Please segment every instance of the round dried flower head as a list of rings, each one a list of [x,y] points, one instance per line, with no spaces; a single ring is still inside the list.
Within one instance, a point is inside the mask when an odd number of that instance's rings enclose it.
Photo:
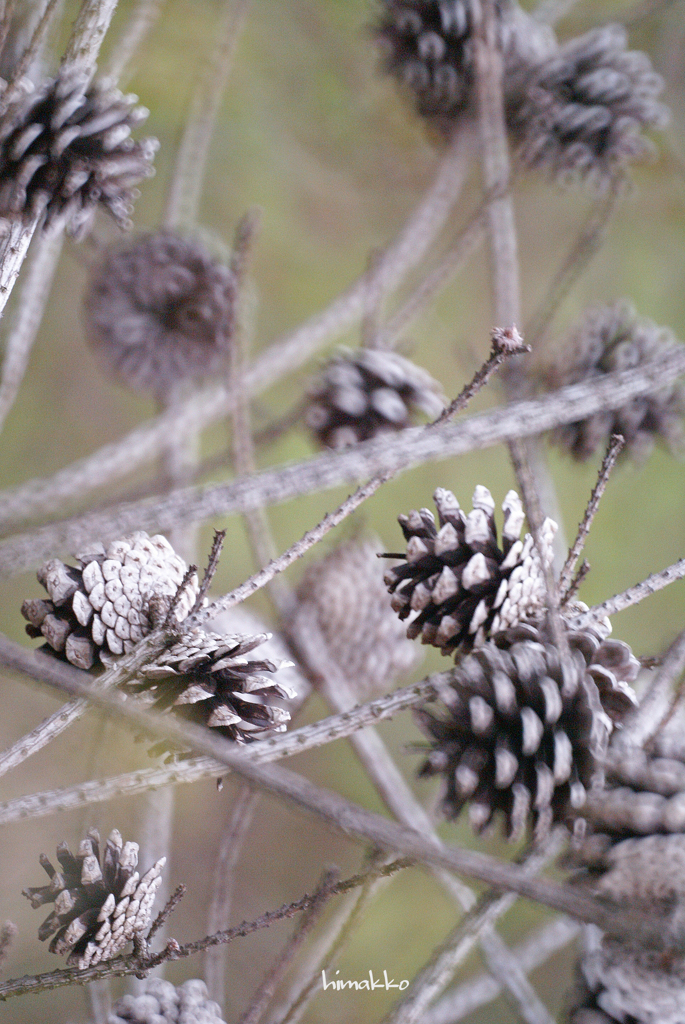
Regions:
[[[138,844],[123,841],[120,833],[114,829],[107,840],[101,859],[99,832],[90,828],[75,857],[63,841],[57,848],[57,858],[61,867],[57,871],[45,854],[38,859],[51,880],[49,885],[22,890],[34,909],[53,902],[54,909],[39,928],[38,937],[42,941],[53,935],[49,948],[50,952],[68,955],[67,963],[81,969],[115,957],[136,934],[144,933],[150,925],[155,894],[161,883],[161,874],[166,858],[161,858],[141,878],[137,870]]]
[[[475,103],[475,71],[472,15],[469,0],[383,0],[373,32],[380,49],[383,69],[395,77],[413,102],[418,113],[446,135],[457,121],[473,111]],[[498,40],[505,62],[505,92],[510,76],[521,67],[546,55],[553,44],[552,32],[508,0],[498,0],[496,7]]]
[[[592,630],[569,632],[570,662],[565,667],[545,627],[522,623],[501,633],[457,662],[456,667],[438,685],[438,712],[429,705],[417,711],[417,720],[431,742],[431,750],[419,773],[423,775],[440,775],[446,783],[441,806],[448,818],[456,818],[466,804],[473,829],[481,833],[501,811],[507,836],[519,839],[527,824],[534,823],[536,836],[544,836],[553,822],[565,820],[571,807],[581,808],[597,773],[597,766],[613,723],[601,703],[601,694],[595,682],[595,665],[604,673],[602,638]]]
[[[578,177],[589,177],[599,185],[608,182],[622,164],[651,154],[652,146],[642,133],[645,128],[662,127],[667,119],[667,109],[657,100],[663,84],[645,54],[627,50],[627,33],[621,25],[608,25],[565,42],[551,55],[528,71],[508,97],[508,122],[522,159],[527,166],[543,169],[563,182]]]
[[[498,631],[541,613],[545,606],[543,574],[532,535],[519,539],[525,515],[516,491],[509,491],[502,505],[504,520],[500,548],[495,523],[495,503],[487,488],[478,485],[473,494],[473,511],[466,516],[452,492],[439,487],[434,494],[439,520],[439,527],[428,508],[397,517],[407,542],[406,556],[394,553],[385,557],[407,558],[405,562],[386,571],[385,582],[392,595],[392,606],[402,619],[410,618],[407,636],[440,648],[444,654],[470,649]],[[551,564],[553,539],[558,525],[546,518],[542,530],[546,561]]]
[[[219,734],[239,743],[251,742],[266,732],[284,732],[291,714],[277,702],[293,699],[296,695],[293,689],[275,676],[281,665],[265,658],[251,659],[244,657],[272,637],[269,633],[252,636],[222,635],[193,628],[159,655],[155,661],[139,669],[144,681],[126,685],[126,689],[131,693],[151,695],[153,709],[161,711],[168,709],[183,720],[215,729]],[[169,741],[162,740],[149,749],[152,756],[175,749]]]
[[[237,280],[231,269],[212,258],[203,245],[168,229],[137,237],[131,242],[110,249],[89,283],[85,299],[86,330],[89,341],[104,372],[136,390],[150,392],[160,399],[168,396],[184,380],[206,377],[225,364],[236,323]]]
[[[31,599],[24,601],[21,611],[28,624],[26,630],[29,636],[46,640],[43,650],[86,670],[108,656],[126,654],[164,617],[186,574],[187,565],[162,535],[149,536],[143,530],[105,545],[99,544],[76,556],[78,567],[65,564],[58,559],[51,559],[38,570],[37,578],[47,591],[49,599]],[[180,595],[175,610],[175,618],[181,622],[190,612],[198,593],[198,576],[193,575]]]
[[[544,371],[543,378],[547,387],[554,388],[600,378],[607,373],[636,368],[665,357],[677,347],[682,347],[668,329],[659,327],[649,320],[638,318],[632,306],[624,302],[587,311],[570,342],[560,352],[554,365]],[[684,440],[683,419],[685,412],[685,385],[676,381],[651,393],[637,397],[615,410],[602,410],[580,421],[558,427],[551,434],[551,440],[579,460],[585,460],[599,450],[605,450],[610,434],[622,434],[626,442],[625,450],[637,458],[644,458],[651,452],[655,440],[662,440],[671,451],[681,448]]]
[[[157,977],[146,980],[143,993],[136,995],[126,994],[114,1004],[112,1011],[108,1018],[107,1024],[225,1024],[218,1004],[209,999],[205,983],[198,979],[191,979],[176,987],[170,982]]]
[[[383,571],[377,555],[379,547],[374,541],[353,541],[341,543],[326,556],[309,567],[299,587],[295,629],[298,636],[315,626],[324,639],[328,654],[340,667],[360,699],[369,699],[372,695],[388,691],[396,685],[398,677],[410,671],[418,661],[417,647],[406,639],[404,627],[392,610],[383,578]]]
[[[325,366],[310,388],[310,403],[306,415],[306,422],[321,445],[333,448],[342,448],[385,432],[401,430],[411,424],[415,411],[420,410],[431,418],[437,417],[444,408],[444,400],[440,386],[427,372],[394,351],[362,348],[354,351],[343,349]]]
[[[130,227],[130,216],[138,193],[134,185],[153,173],[152,160],[158,145],[155,139],[132,140],[130,131],[147,118],[149,111],[137,105],[137,96],[127,96],[103,83],[90,85],[88,76],[80,71],[70,71],[34,89],[28,84],[0,121],[0,220],[42,218],[45,227],[62,218],[68,232],[79,237],[87,230],[97,205],[102,205],[123,229]]]

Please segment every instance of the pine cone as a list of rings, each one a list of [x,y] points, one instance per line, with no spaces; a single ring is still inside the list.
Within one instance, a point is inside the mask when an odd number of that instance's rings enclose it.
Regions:
[[[372,695],[393,689],[398,677],[410,671],[417,662],[417,647],[406,639],[404,628],[393,612],[383,579],[383,572],[377,556],[378,546],[370,541],[349,541],[339,545],[325,557],[308,568],[298,590],[298,612],[294,628],[296,632],[307,629],[307,617],[312,614],[326,642],[328,653],[340,666],[361,699],[369,699]]]
[[[195,628],[159,655],[156,661],[140,668],[145,681],[129,685],[127,689],[133,693],[151,693],[154,710],[172,709],[173,713],[184,720],[216,729],[219,734],[239,743],[250,742],[266,731],[284,732],[290,716],[288,711],[272,703],[275,698],[285,700],[295,698],[294,690],[262,673],[275,673],[280,666],[269,660],[249,660],[244,656],[270,638],[270,634],[247,636],[220,635]],[[150,749],[151,757],[172,749],[168,741],[162,740]]]
[[[568,631],[571,654],[570,677],[565,678],[558,652],[542,627],[524,623],[502,632],[456,664],[439,689],[439,698],[443,706],[438,714],[426,707],[417,712],[418,721],[433,746],[419,773],[423,775],[443,775],[447,786],[441,806],[448,817],[454,819],[468,802],[471,824],[478,833],[488,826],[497,810],[503,812],[507,836],[518,839],[531,817],[538,837],[544,835],[553,821],[565,820],[570,808],[581,808],[597,773],[597,759],[602,755],[612,723],[602,705],[595,679],[598,673],[603,689],[611,695],[610,707],[618,704],[619,681],[610,682],[607,662],[625,664],[631,674],[635,659],[618,659],[594,630]]]
[[[544,378],[548,387],[555,388],[600,378],[605,374],[641,366],[664,357],[679,344],[668,329],[660,328],[649,320],[638,319],[634,310],[628,303],[619,302],[612,306],[602,307],[588,311],[567,346],[560,351],[556,364],[545,371]],[[638,458],[649,454],[656,439],[661,439],[672,451],[681,448],[685,439],[682,420],[685,413],[685,385],[675,382],[657,391],[635,398],[618,409],[598,412],[584,420],[560,426],[551,432],[551,440],[579,460],[587,459],[599,449],[604,449],[612,432],[622,434],[626,441],[626,450]]]
[[[53,935],[49,948],[50,952],[68,955],[67,963],[81,969],[115,957],[136,934],[140,934],[148,930],[156,891],[160,884],[165,858],[161,858],[141,878],[136,870],[139,845],[130,841],[124,844],[118,830],[111,831],[100,861],[100,839],[98,831],[90,828],[75,857],[65,843],[59,843],[56,854],[62,870],[56,871],[47,857],[41,853],[40,863],[50,878],[50,885],[22,890],[34,909],[53,902],[56,907],[39,928],[38,936],[41,941]]]
[[[503,503],[502,549],[498,546],[494,515],[494,502],[489,491],[479,484],[473,494],[473,511],[465,516],[452,492],[439,488],[434,493],[440,528],[436,529],[433,515],[427,508],[398,516],[407,544],[407,555],[392,554],[385,557],[406,557],[406,563],[386,570],[385,582],[392,595],[392,606],[402,620],[418,612],[408,625],[407,636],[439,647],[445,655],[457,650],[467,651],[483,642],[487,637],[520,621],[540,614],[545,606],[544,580],[532,536],[526,533],[523,541],[519,540],[524,514],[516,491],[509,491]],[[558,526],[547,518],[542,526],[547,558],[551,563],[552,553],[551,542]]]
[[[311,402],[306,415],[306,422],[322,445],[337,449],[374,437],[383,432],[402,430],[409,425],[416,410],[420,410],[431,418],[437,417],[445,406],[440,387],[427,372],[393,351],[374,349],[358,349],[354,351],[343,349],[328,364],[310,390]]]
[[[393,75],[408,93],[419,113],[445,135],[460,118],[472,112],[475,105],[475,70],[471,12],[468,0],[383,0],[382,9],[373,33],[381,49],[383,70]],[[508,90],[510,77],[519,72],[521,65],[528,67],[533,61],[543,59],[555,45],[553,33],[514,4],[501,0],[497,5],[499,44],[504,56],[504,89]]]
[[[102,205],[122,228],[129,228],[134,199],[139,195],[133,185],[153,173],[152,160],[158,144],[153,138],[135,142],[129,137],[132,129],[147,118],[148,110],[135,105],[138,97],[127,96],[102,84],[89,85],[87,76],[80,72],[69,72],[22,96],[7,112],[0,123],[0,218],[11,219],[22,216],[28,220],[44,215],[43,226],[47,227],[58,218],[64,218],[69,234],[81,236],[90,224],[97,203]]]
[[[85,300],[86,328],[89,341],[105,373],[136,390],[151,392],[163,399],[183,380],[205,377],[220,368],[226,361],[236,322],[237,280],[232,270],[213,259],[203,245],[167,230],[137,237],[132,242],[111,248],[90,282]]]
[[[191,979],[176,987],[168,981],[158,978],[151,978],[146,982],[144,995],[125,995],[115,1003],[107,1024],[171,1024],[224,1024],[219,1005],[209,999],[205,983],[198,979]]]
[[[50,600],[32,599],[24,601],[21,611],[30,624],[25,629],[29,636],[46,640],[43,650],[86,670],[107,656],[128,653],[138,641],[150,632],[155,618],[162,615],[182,582],[187,566],[162,535],[150,537],[141,531],[121,539],[76,556],[79,567],[66,565],[56,558],[46,562],[37,573],[38,580],[48,592]],[[175,612],[178,622],[186,617],[194,603],[198,590],[198,580],[194,575],[181,596]]]
[[[544,169],[562,181],[578,177],[589,177],[599,184],[609,181],[620,165],[652,153],[652,146],[640,132],[647,127],[663,127],[667,119],[668,110],[656,100],[664,84],[645,54],[627,50],[627,33],[621,25],[610,25],[593,30],[558,47],[557,51],[532,69],[508,96],[508,124],[526,166]]]
[[[669,958],[667,962],[662,954],[632,946],[628,947],[616,940],[605,937],[595,928],[591,928],[586,950],[580,961],[578,977],[568,1024],[685,1024],[685,960],[681,957]]]

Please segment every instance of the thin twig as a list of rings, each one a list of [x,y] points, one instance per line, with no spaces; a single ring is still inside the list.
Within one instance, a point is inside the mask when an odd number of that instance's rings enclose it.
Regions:
[[[506,359],[515,356],[530,352],[530,346],[526,345],[514,327],[508,331],[497,329],[493,330],[490,356],[468,384],[464,387],[457,397],[447,406],[436,420],[435,425],[443,422],[464,409],[471,400],[489,381],[492,376]]]
[[[665,569],[649,576],[641,582],[595,606],[573,620],[575,626],[579,627],[605,617],[610,617],[627,608],[639,603],[646,598],[674,582],[685,577],[685,557]]]
[[[17,396],[27,368],[31,352],[47,302],[63,244],[63,233],[61,229],[46,231],[38,240],[22,283],[19,299],[5,346],[0,387],[0,433]]]
[[[156,417],[131,432],[120,441],[106,446],[47,478],[31,480],[0,495],[0,529],[22,520],[46,513],[53,514],[59,505],[76,497],[82,499],[93,490],[127,475],[157,456],[170,430],[176,427],[181,431],[197,431],[226,415],[233,408],[234,394],[224,383],[198,390],[174,410]],[[387,293],[392,292],[408,272],[420,262],[458,199],[466,172],[467,134],[461,133],[454,138],[438,167],[435,179],[373,272],[382,282]],[[251,395],[260,393],[305,363],[323,345],[344,333],[363,313],[365,295],[371,282],[365,273],[326,308],[290,334],[276,341],[259,356],[246,375],[245,385]]]
[[[192,100],[191,110],[186,122],[167,199],[164,220],[165,226],[177,228],[182,225],[194,225],[197,220],[210,145],[223,94],[232,65],[238,39],[248,12],[250,0],[225,0],[218,27],[213,38],[217,41]]]
[[[339,876],[338,868],[325,871],[310,906],[304,911],[293,933],[253,996],[252,1001],[240,1020],[240,1024],[259,1024],[267,1007],[290,965],[309,933],[317,923],[326,904],[333,894],[333,887]]]
[[[651,683],[643,695],[638,710],[631,716],[626,729],[626,742],[640,746],[645,746],[653,736],[657,734],[661,720],[667,714],[673,694],[673,684],[681,675],[685,669],[685,629],[673,642],[664,656],[659,669]]]
[[[198,593],[196,600],[191,610],[191,614],[195,613],[202,607],[210,586],[218,568],[219,563],[226,535],[226,530],[215,530],[213,541],[208,563]]]
[[[565,604],[574,599],[582,584],[591,569],[591,564],[584,559],[582,563],[568,585],[563,598]]]
[[[229,923],[236,878],[236,870],[259,798],[259,793],[249,785],[242,785],[239,790],[226,827],[222,830],[218,855],[216,859],[208,919],[208,933],[227,930]],[[225,1003],[225,974],[226,962],[225,947],[218,945],[210,948],[204,957],[204,975],[210,997],[223,1008]]]
[[[421,1024],[429,1005],[450,981],[457,967],[470,952],[484,928],[493,926],[496,920],[511,907],[516,898],[510,894],[502,895],[497,892],[491,891],[484,894],[469,913],[434,952],[426,965],[416,976],[406,993],[385,1019],[383,1024]],[[508,951],[508,962],[513,961],[520,985],[514,986],[506,969],[499,973],[500,983],[504,977],[509,984],[508,994],[520,1016],[527,1021],[535,1020],[545,1024],[554,1024],[553,1018],[541,1002],[512,953]],[[544,845],[523,858],[524,870],[531,874],[540,872],[560,850],[563,840],[563,830],[556,830]],[[531,1006],[531,993],[535,1002]]]
[[[182,579],[177,587],[166,612],[163,624],[163,629],[169,631],[175,623],[176,617],[176,611],[181,600],[197,573],[197,565],[190,565],[185,571]]]
[[[73,723],[81,718],[88,708],[88,702],[79,698],[66,703],[32,730],[21,738],[0,754],[0,776],[17,767],[24,761],[51,742]]]
[[[104,78],[119,84],[130,71],[130,65],[133,58],[160,15],[165,0],[136,0],[135,6],[122,33],[115,42],[104,70]]]
[[[422,1024],[455,1024],[481,1007],[495,1000],[501,991],[498,983],[489,975],[484,973],[471,980],[466,982],[427,1010]],[[562,917],[545,926],[515,947],[512,951],[524,972],[529,973],[540,966],[555,953],[574,940],[580,930],[578,923],[567,918]]]
[[[171,895],[162,909],[154,920],[146,937],[148,945],[155,935],[163,926],[186,894],[188,888],[183,884],[179,884]]]
[[[583,548],[598,509],[612,471],[621,452],[625,445],[625,440],[622,435],[614,434],[610,438],[608,447],[602,462],[596,484],[592,492],[573,545],[559,576],[558,584],[561,604],[568,600],[568,590],[571,577]]]
[[[568,386],[542,398],[518,403],[468,417],[455,424],[449,422],[431,431],[418,427],[364,442],[342,451],[318,455],[302,463],[262,472],[233,483],[182,489],[162,498],[126,503],[102,512],[89,513],[16,536],[0,543],[0,565],[6,576],[26,571],[61,549],[78,550],[94,540],[106,540],[137,529],[168,529],[176,523],[247,511],[259,506],[279,503],[293,497],[359,480],[373,473],[405,471],[418,464],[482,449],[509,439],[530,436],[585,417],[601,409],[617,408],[637,396],[661,388],[685,372],[685,350],[677,349],[645,366]]]
[[[534,311],[524,329],[525,337],[536,350],[543,340],[561,304],[601,246],[606,237],[609,222],[616,209],[618,201],[622,194],[625,181],[623,174],[612,178],[611,184],[592,209],[578,236],[549,286],[545,288],[544,297],[538,308]]]
[[[140,770],[100,780],[94,780],[61,789],[36,793],[0,804],[0,824],[48,815],[61,811],[66,811],[171,785],[189,784],[204,779],[217,778],[227,774],[222,764],[207,758],[193,758],[168,766]],[[400,711],[434,697],[436,682],[441,676],[432,676],[422,682],[405,688],[341,714],[332,716],[289,733],[268,737],[252,745],[251,758],[257,763],[269,763],[344,738],[353,732],[374,723],[390,719]]]
[[[62,3],[62,0],[48,0],[43,12],[34,28],[32,36],[26,49],[22,55],[0,100],[0,109],[7,110],[22,89],[22,81],[41,51],[45,43],[52,20]]]

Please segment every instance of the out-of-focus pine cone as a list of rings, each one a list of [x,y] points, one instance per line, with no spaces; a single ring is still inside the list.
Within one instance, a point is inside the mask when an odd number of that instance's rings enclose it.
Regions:
[[[106,546],[100,544],[76,557],[78,567],[63,564],[58,558],[48,561],[38,570],[37,577],[48,593],[50,600],[32,599],[24,601],[21,611],[28,624],[26,630],[30,637],[45,639],[44,650],[87,671],[103,657],[128,653],[152,628],[154,619],[162,615],[177,591],[187,570],[186,564],[161,534],[151,537],[141,530]],[[195,601],[199,583],[194,575],[181,595],[174,614],[179,622],[186,617]]]
[[[226,362],[236,323],[237,280],[232,270],[214,259],[203,245],[169,230],[161,230],[111,248],[90,281],[85,300],[86,330],[89,341],[104,371],[135,390],[150,392],[162,399],[185,380],[204,377],[216,371]]]
[[[560,352],[554,365],[544,373],[546,387],[554,388],[597,379],[611,372],[635,368],[664,357],[680,344],[668,329],[661,328],[648,320],[638,318],[629,303],[619,302],[614,305],[588,311],[569,342]],[[551,439],[578,460],[583,460],[605,447],[611,434],[621,434],[625,438],[627,451],[639,458],[648,455],[657,439],[663,441],[672,451],[682,447],[684,439],[683,418],[685,411],[685,386],[677,381],[659,390],[633,399],[618,409],[598,412],[583,420],[558,427],[551,434]]]
[[[553,821],[565,820],[571,808],[581,809],[597,771],[597,758],[603,754],[614,719],[619,720],[636,701],[620,675],[635,678],[637,662],[623,643],[620,657],[614,641],[608,641],[591,629],[567,632],[571,661],[566,677],[558,653],[544,627],[523,623],[504,631],[461,660],[439,686],[440,711],[436,714],[428,705],[417,712],[418,721],[433,747],[420,770],[420,775],[441,775],[446,784],[442,805],[447,816],[455,819],[467,803],[472,826],[479,832],[488,826],[497,811],[503,812],[506,834],[517,839],[532,818],[537,836],[545,834]],[[602,692],[607,695],[607,707],[602,706]]]
[[[374,694],[391,690],[401,675],[410,671],[418,661],[416,646],[406,639],[404,627],[393,612],[383,578],[383,570],[377,557],[378,545],[371,541],[349,541],[341,544],[307,570],[298,591],[299,602],[295,630],[298,634],[307,629],[308,618],[311,614],[326,643],[327,652],[338,664],[360,699],[368,699]]]
[[[508,123],[525,165],[543,169],[562,181],[585,176],[600,184],[607,182],[621,165],[649,154],[653,147],[641,133],[644,128],[662,127],[667,119],[667,110],[658,100],[663,84],[644,52],[627,51],[627,33],[621,25],[609,25],[569,40],[531,70],[508,95]]]
[[[380,48],[383,70],[393,75],[408,94],[418,113],[445,134],[463,116],[472,112],[475,105],[475,70],[472,17],[468,0],[383,0],[373,32]],[[517,4],[499,0],[496,10],[499,42],[504,58],[504,87],[507,92],[510,77],[535,61],[542,60],[556,44],[552,31],[525,13]]]
[[[191,979],[176,987],[171,982],[158,978],[151,978],[146,982],[144,993],[139,995],[126,994],[114,1004],[112,1011],[108,1018],[107,1024],[225,1024],[218,1004],[209,999],[205,983],[198,979]]]
[[[148,110],[137,105],[137,97],[125,95],[103,84],[90,85],[86,74],[77,71],[64,74],[21,96],[0,120],[0,219],[43,217],[43,226],[47,227],[58,218],[64,218],[68,232],[79,237],[86,231],[98,204],[104,207],[122,228],[128,228],[137,192],[134,185],[153,173],[152,160],[158,144],[154,139],[132,140],[130,131],[147,118]]]
[[[661,953],[626,945],[603,935],[595,928],[590,928],[585,951],[581,958],[577,972],[577,982],[571,1001],[569,1024],[685,1024],[685,961],[680,955],[666,957]]]
[[[53,935],[49,948],[51,953],[68,954],[67,963],[81,969],[115,957],[136,934],[144,933],[149,927],[156,892],[160,884],[165,858],[161,858],[141,877],[136,870],[138,858],[138,843],[124,842],[117,829],[111,832],[100,859],[100,838],[96,829],[90,828],[75,857],[64,842],[56,848],[60,868],[57,872],[46,855],[40,854],[40,862],[50,879],[50,885],[23,890],[34,909],[53,902],[55,908],[39,928],[38,937],[42,941]]]
[[[306,414],[307,424],[324,447],[341,448],[374,437],[383,432],[402,430],[410,424],[417,409],[434,419],[444,409],[444,399],[439,385],[427,372],[393,351],[363,348],[354,351],[343,349],[323,369],[310,390],[310,404]]]
[[[433,496],[438,510],[439,529],[432,513],[426,508],[397,517],[408,545],[406,555],[394,554],[389,557],[406,557],[406,562],[385,571],[385,582],[392,595],[392,606],[402,620],[417,612],[407,627],[407,636],[439,647],[445,655],[457,650],[466,651],[483,642],[487,637],[520,621],[541,614],[545,605],[544,579],[532,536],[527,533],[522,542],[519,537],[525,515],[516,491],[509,491],[503,503],[502,548],[498,546],[494,514],[495,503],[487,488],[478,485],[473,496],[473,511],[466,515],[450,491],[438,487]],[[553,538],[558,525],[546,518],[542,530],[546,559],[551,563]]]
[[[273,701],[294,699],[295,691],[273,677],[280,665],[267,659],[254,660],[244,657],[269,638],[270,634],[251,636],[221,635],[194,628],[159,655],[155,661],[142,667],[140,671],[144,681],[127,685],[131,693],[149,693],[153,699],[152,708],[160,711],[168,709],[183,720],[215,729],[223,736],[239,743],[250,742],[264,733],[285,731],[290,712]],[[149,749],[153,757],[174,747],[169,741],[162,740]]]

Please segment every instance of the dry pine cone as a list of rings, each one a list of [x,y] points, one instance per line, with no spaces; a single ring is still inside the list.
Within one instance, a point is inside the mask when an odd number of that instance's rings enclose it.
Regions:
[[[274,703],[274,699],[287,700],[295,698],[295,691],[272,677],[280,665],[266,659],[252,661],[244,656],[270,638],[270,633],[251,636],[229,636],[193,629],[160,654],[155,661],[142,667],[139,673],[146,678],[127,687],[131,693],[148,693],[154,698],[152,708],[162,711],[169,708],[181,719],[216,729],[219,734],[239,743],[251,742],[267,731],[284,732],[290,716],[288,711]],[[169,741],[161,740],[149,750],[153,756],[173,748]]]
[[[24,601],[21,611],[30,624],[25,628],[29,636],[46,640],[43,650],[86,670],[108,656],[126,653],[151,630],[155,616],[163,615],[183,580],[187,566],[162,535],[150,536],[140,531],[129,536],[76,556],[78,567],[66,565],[56,558],[46,562],[37,573],[38,580],[48,592],[49,600],[31,599]],[[192,577],[180,597],[174,614],[179,622],[186,616],[195,602],[198,589],[197,577]]]
[[[596,380],[605,374],[639,367],[666,356],[680,344],[666,328],[660,328],[649,320],[638,319],[633,308],[627,302],[588,311],[571,340],[559,353],[556,364],[545,372],[548,387],[560,387],[585,381]],[[617,409],[600,411],[583,420],[558,427],[551,433],[551,439],[578,460],[584,460],[605,447],[611,434],[621,434],[626,440],[626,451],[639,458],[649,454],[657,438],[673,451],[682,448],[684,438],[683,419],[685,412],[685,386],[677,381],[657,391],[637,397]]]
[[[107,1024],[225,1024],[218,1004],[209,999],[205,983],[198,979],[191,979],[176,987],[168,981],[158,978],[151,978],[146,982],[144,993],[137,995],[127,994],[117,1001],[108,1017]]]
[[[416,612],[407,629],[407,636],[439,647],[445,655],[458,650],[469,650],[500,630],[541,613],[544,606],[544,580],[531,534],[519,539],[524,517],[520,500],[515,491],[509,491],[503,503],[502,548],[498,546],[494,515],[495,503],[488,489],[479,485],[473,494],[473,511],[465,515],[452,492],[438,487],[434,495],[439,517],[439,529],[430,510],[424,509],[397,517],[407,542],[406,563],[386,570],[385,581],[392,595],[392,606],[403,620]],[[552,557],[551,543],[557,528],[552,520],[546,518],[542,530],[548,562]],[[397,553],[385,557],[403,557]]]
[[[100,837],[96,830],[90,828],[75,857],[65,843],[60,843],[56,851],[61,870],[56,871],[47,856],[41,854],[40,862],[50,879],[50,885],[23,890],[34,909],[49,903],[55,903],[54,909],[39,928],[38,937],[42,941],[53,935],[49,948],[51,953],[68,954],[67,963],[81,969],[115,957],[136,934],[144,933],[149,928],[156,891],[159,887],[165,858],[161,858],[141,878],[136,870],[138,855],[138,844],[131,842],[124,843],[117,829],[111,832],[100,860]]]
[[[133,185],[153,173],[152,162],[158,144],[155,139],[131,140],[131,130],[147,118],[148,110],[136,105],[138,97],[125,95],[103,85],[89,85],[88,76],[76,71],[59,76],[21,97],[4,115],[0,124],[0,218],[11,219],[21,217],[29,220],[43,216],[43,226],[48,228],[56,219],[64,218],[68,232],[79,237],[86,231],[98,204],[104,207],[122,228],[128,228],[137,192]]]
[[[203,245],[169,230],[162,230],[111,248],[89,283],[85,300],[86,330],[88,339],[104,372],[135,390],[149,392],[160,398],[168,397],[185,380],[205,377],[214,372],[226,362],[236,320],[237,280],[232,270],[211,257]]]
[[[376,436],[381,433],[400,430],[410,425],[415,411],[420,410],[431,418],[437,417],[445,406],[440,387],[427,372],[393,351],[374,349],[359,349],[355,351],[343,350],[323,368],[319,377],[310,389],[310,403],[305,420],[321,445],[333,448],[341,448]]]
[[[621,684],[621,670],[634,679],[636,661],[624,644],[622,656],[593,630],[568,632],[571,655],[570,675],[565,676],[558,653],[543,628],[524,623],[503,632],[460,660],[439,686],[438,696],[443,708],[437,715],[429,706],[417,711],[417,719],[433,746],[419,774],[443,776],[446,786],[441,806],[448,817],[456,818],[467,803],[472,826],[478,833],[488,826],[498,810],[503,813],[507,836],[518,839],[531,819],[538,837],[546,833],[553,821],[565,820],[570,808],[581,808],[596,774],[597,764],[612,724],[602,704],[595,676],[599,676],[602,688],[610,697],[609,706],[622,715],[633,704]]]

